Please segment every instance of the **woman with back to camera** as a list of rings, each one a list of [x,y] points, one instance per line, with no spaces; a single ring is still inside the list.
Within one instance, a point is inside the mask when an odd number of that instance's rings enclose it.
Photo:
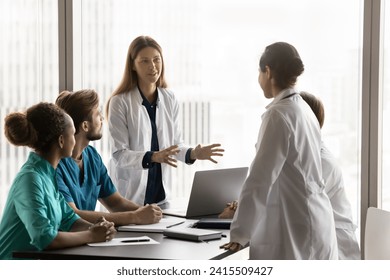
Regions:
[[[251,166],[248,177],[244,183],[238,202],[238,207],[231,225],[230,242],[220,247],[234,251],[238,250],[249,243],[250,249],[250,259],[337,259],[337,246],[332,209],[328,197],[325,193],[322,177],[320,152],[321,138],[318,122],[310,108],[294,88],[297,78],[304,72],[304,66],[296,49],[290,44],[283,42],[277,42],[266,47],[259,64],[259,76],[258,81],[266,98],[274,100],[267,106],[267,110],[263,115],[256,148],[256,154]]]
[[[51,103],[42,102],[29,108],[25,113],[14,112],[5,117],[4,131],[8,141],[17,146],[27,146],[33,149],[27,160],[18,173],[10,189],[0,225],[0,259],[12,259],[12,252],[20,250],[32,250],[57,249],[82,245],[87,243],[111,240],[116,232],[113,223],[108,222],[102,218],[96,224],[92,224],[80,218],[68,205],[58,190],[55,177],[56,168],[61,158],[71,156],[75,142],[74,136],[75,130],[72,119],[62,109]]]
[[[217,163],[212,157],[221,156],[224,150],[220,148],[220,144],[214,144],[206,146],[198,145],[194,148],[187,147],[183,143],[179,121],[179,104],[174,94],[167,87],[164,75],[164,63],[161,46],[149,36],[138,36],[129,46],[124,74],[122,80],[107,102],[106,111],[112,147],[112,157],[109,168],[111,177],[119,192],[125,197],[139,204],[163,203],[169,195],[171,184],[170,176],[171,172],[170,168],[177,166],[177,159],[191,165],[196,160],[208,160]]]
[[[338,256],[340,260],[357,260],[361,259],[360,248],[355,233],[357,227],[353,221],[351,206],[346,194],[344,186],[344,182],[341,168],[337,162],[336,159],[322,140],[321,145],[321,155],[322,169],[325,186],[325,190],[330,200],[332,206],[335,224],[338,248]],[[317,118],[321,129],[323,126],[325,118],[325,110],[323,104],[319,98],[307,92],[300,92],[300,96],[307,102]]]
[[[332,206],[335,224],[336,236],[337,236],[338,258],[341,260],[357,260],[361,259],[360,248],[355,233],[357,227],[353,221],[351,205],[346,195],[342,171],[335,158],[322,141],[321,144],[321,152],[322,174],[325,185],[325,190],[330,200]],[[310,107],[316,116],[321,129],[323,127],[325,116],[325,112],[323,104],[320,99],[312,94],[305,92],[300,92],[300,95]],[[233,218],[237,205],[237,201],[230,202],[220,215],[220,218]]]

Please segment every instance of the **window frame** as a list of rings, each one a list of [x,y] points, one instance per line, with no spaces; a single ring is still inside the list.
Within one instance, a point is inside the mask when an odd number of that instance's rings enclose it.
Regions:
[[[362,62],[362,67],[361,72],[362,78],[361,91],[362,93],[361,100],[362,111],[361,122],[361,197],[360,202],[361,246],[363,254],[364,242],[364,228],[367,209],[371,206],[380,207],[381,173],[381,150],[382,122],[380,111],[382,104],[379,88],[380,71],[381,31],[381,23],[382,19],[381,6],[381,0],[364,0],[364,7],[363,32],[362,37],[363,41]],[[73,11],[73,0],[58,0],[59,26],[59,92],[65,89],[72,90],[74,82],[73,77],[74,72],[73,65],[74,54],[73,49],[73,23],[74,18]]]

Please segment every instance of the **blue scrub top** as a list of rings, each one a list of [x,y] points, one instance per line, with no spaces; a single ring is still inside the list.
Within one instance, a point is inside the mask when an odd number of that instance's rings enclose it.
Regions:
[[[88,145],[82,152],[84,175],[81,179],[81,171],[76,162],[71,157],[62,159],[57,168],[57,181],[59,189],[67,202],[73,202],[79,210],[95,211],[97,199],[108,197],[117,191],[109,176],[106,168],[100,156],[94,147]]]
[[[63,196],[58,190],[55,178],[55,170],[50,163],[35,153],[31,152],[26,162],[18,173],[10,189],[0,225],[0,259],[12,259],[12,252],[18,250],[43,250],[52,242],[57,235],[59,231],[69,231],[76,220],[80,218],[69,206],[65,201]]]

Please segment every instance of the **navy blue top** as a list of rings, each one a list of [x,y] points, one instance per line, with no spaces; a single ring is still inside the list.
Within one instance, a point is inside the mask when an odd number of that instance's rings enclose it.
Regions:
[[[149,168],[148,177],[145,197],[144,204],[156,203],[164,200],[166,196],[163,184],[162,179],[161,163],[155,163],[150,160],[152,156],[154,151],[159,151],[159,146],[157,134],[156,117],[156,112],[158,104],[158,92],[156,88],[156,99],[151,103],[148,101],[140,89],[138,88],[141,95],[143,99],[142,105],[145,106],[149,116],[152,130],[151,147],[150,151],[146,152],[142,162],[143,168]],[[188,149],[185,160],[186,164],[192,164],[194,161],[190,159],[190,154],[192,149]]]
[[[152,163],[151,160],[154,151],[159,151],[159,145],[157,135],[156,118],[157,96],[156,100],[151,103],[148,101],[141,91],[140,91],[143,101],[142,105],[146,108],[150,119],[152,131],[151,143],[151,147],[150,151],[146,153],[143,159],[142,163],[144,168],[149,168],[148,175],[147,185],[145,197],[144,204],[148,204],[155,203],[161,201],[165,199],[165,192],[162,180],[161,163]]]

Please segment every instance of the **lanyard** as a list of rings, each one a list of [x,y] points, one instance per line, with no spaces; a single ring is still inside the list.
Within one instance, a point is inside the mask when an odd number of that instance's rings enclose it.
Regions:
[[[288,95],[281,99],[281,100],[286,99],[298,93],[292,93]]]

